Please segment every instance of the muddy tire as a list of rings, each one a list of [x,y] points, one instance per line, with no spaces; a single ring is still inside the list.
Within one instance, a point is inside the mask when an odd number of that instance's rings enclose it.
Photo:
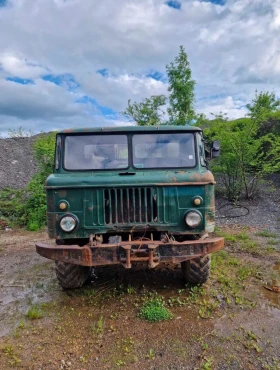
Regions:
[[[194,284],[204,284],[208,279],[210,275],[210,270],[211,260],[210,255],[205,255],[207,256],[200,257],[190,260],[182,262],[181,264],[183,275],[185,281]]]
[[[67,289],[72,289],[79,288],[83,286],[90,276],[91,272],[91,268],[89,267],[65,263],[59,261],[55,261],[55,269],[57,278],[59,283],[62,288]]]

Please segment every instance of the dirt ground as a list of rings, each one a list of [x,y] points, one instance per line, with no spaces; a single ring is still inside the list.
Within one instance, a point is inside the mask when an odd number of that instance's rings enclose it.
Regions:
[[[92,278],[92,282],[80,290],[63,291],[56,282],[53,262],[36,255],[34,244],[36,240],[47,240],[46,232],[34,233],[23,231],[0,231],[0,369],[114,369],[118,368],[141,369],[280,369],[280,294],[267,289],[280,285],[279,236],[267,230],[251,229],[234,225],[221,227],[217,233],[226,237],[226,249],[212,255],[212,278],[202,287],[186,286],[182,280],[180,267],[163,265],[151,270],[139,265],[136,269],[126,270],[122,267],[98,268]],[[139,310],[143,303],[153,297],[161,297],[174,317],[170,320],[153,323],[145,321],[139,317]]]

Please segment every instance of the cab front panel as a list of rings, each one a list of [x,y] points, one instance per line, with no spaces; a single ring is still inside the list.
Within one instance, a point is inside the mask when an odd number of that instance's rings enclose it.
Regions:
[[[214,208],[212,199],[214,195],[212,193],[213,185],[192,185],[178,186],[153,186],[109,187],[105,188],[93,187],[48,190],[47,194],[48,200],[48,226],[50,237],[66,239],[79,238],[89,238],[91,234],[97,234],[140,231],[140,230],[161,231],[177,234],[202,234],[207,228],[207,223],[212,222],[214,215]],[[76,216],[78,222],[77,227],[70,233],[63,232],[60,227],[60,219],[67,214]],[[191,228],[186,225],[185,216],[188,211],[197,211],[202,217],[202,222],[197,228]],[[202,201],[200,205],[194,205],[194,198],[198,198]],[[61,202],[66,207],[62,211]]]

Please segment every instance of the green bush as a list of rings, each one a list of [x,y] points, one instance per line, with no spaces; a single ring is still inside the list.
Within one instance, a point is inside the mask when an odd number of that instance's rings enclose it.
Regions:
[[[153,322],[154,322],[171,319],[172,315],[170,311],[165,307],[165,304],[163,300],[159,298],[153,298],[148,301],[144,303],[140,311],[140,317],[148,321]]]
[[[37,231],[46,224],[46,194],[44,188],[46,178],[52,173],[55,147],[55,137],[56,133],[51,133],[47,134],[43,134],[34,142],[34,154],[39,171],[31,179],[28,185],[23,190],[5,189],[0,192],[0,218],[9,221],[13,226],[26,227],[31,231]]]
[[[221,156],[211,163],[211,168],[215,174],[219,176],[225,188],[227,198],[232,201],[237,201],[242,195],[248,199],[252,198],[257,195],[259,180],[265,175],[271,173],[280,171],[280,101],[276,99],[275,94],[267,92],[256,93],[255,98],[252,103],[247,105],[249,112],[248,117],[230,121],[226,116],[221,114],[210,120],[200,117],[199,124],[204,127],[204,133],[207,143],[216,140],[220,140],[221,144]]]

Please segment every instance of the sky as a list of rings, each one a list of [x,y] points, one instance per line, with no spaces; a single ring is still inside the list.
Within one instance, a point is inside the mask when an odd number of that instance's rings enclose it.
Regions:
[[[138,102],[155,94],[168,94],[165,67],[179,54],[179,46],[183,45],[187,53],[196,87],[196,111],[208,115],[224,112],[232,119],[247,115],[246,105],[255,97],[255,91],[273,91],[280,97],[280,0],[101,0],[0,0],[0,135],[21,127],[27,132],[51,131],[71,127],[83,127],[125,125],[131,124],[121,113],[127,106],[128,98]]]

